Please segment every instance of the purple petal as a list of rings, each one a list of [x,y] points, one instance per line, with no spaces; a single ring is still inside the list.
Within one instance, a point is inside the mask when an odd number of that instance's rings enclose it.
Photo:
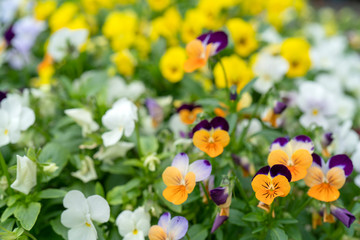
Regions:
[[[187,175],[189,164],[189,159],[186,153],[178,153],[174,158],[171,166],[178,168],[182,175],[185,177],[186,173]]]
[[[214,129],[217,128],[221,128],[223,130],[227,131],[229,130],[229,126],[228,123],[225,118],[219,117],[215,117],[215,118],[211,120],[210,124]]]
[[[11,41],[15,36],[15,34],[13,30],[13,26],[10,26],[4,34],[4,37],[7,43],[7,45],[11,45]]]
[[[332,206],[331,209],[331,213],[339,220],[348,228],[350,228],[351,224],[355,221],[355,216],[346,209],[342,208],[340,208]]]
[[[166,212],[162,214],[159,219],[158,224],[159,226],[163,228],[165,232],[166,232],[170,222],[171,218],[171,214],[168,212]]]
[[[217,215],[214,222],[212,227],[211,232],[212,233],[224,223],[228,218],[228,216],[223,216]]]
[[[218,31],[218,32],[211,33],[209,41],[209,43],[212,43],[215,47],[214,51],[212,53],[213,56],[225,48],[228,44],[228,37],[226,33],[222,31]]]
[[[174,240],[175,239],[180,239],[184,237],[188,229],[188,222],[186,218],[179,216],[177,216],[172,219],[171,220],[168,229],[168,236],[172,236]]]
[[[225,203],[228,197],[228,193],[226,188],[224,187],[218,187],[211,190],[210,191],[210,195],[211,199],[215,202],[216,205],[221,205]]]
[[[260,169],[258,171],[254,176],[253,178],[254,180],[255,176],[259,174],[268,175],[268,174],[270,170],[270,166],[264,166],[266,167],[263,167]]]
[[[323,160],[322,159],[318,154],[314,153],[312,154],[313,160],[313,164],[315,164],[319,166],[321,168],[323,164]]]
[[[276,164],[271,167],[270,172],[271,177],[274,178],[279,175],[281,175],[285,176],[288,180],[290,183],[292,178],[291,173],[286,166],[280,164]]]
[[[160,106],[154,99],[148,98],[147,98],[145,102],[146,105],[148,109],[150,116],[158,122],[161,122],[163,119],[164,113],[163,115],[163,110]]]
[[[272,143],[270,147],[270,151],[276,147],[282,148],[286,146],[287,143],[288,145],[289,139],[285,137],[281,137],[276,139],[272,142]]]
[[[347,155],[343,154],[338,154],[340,155],[336,155],[330,158],[328,164],[329,164],[329,168],[336,167],[338,167],[343,168],[346,177],[350,175],[352,173],[353,169],[353,164],[351,160]]]
[[[201,35],[196,39],[198,39],[203,42],[207,39],[207,43],[206,44],[209,42],[210,36],[212,32],[212,31],[205,33]]]
[[[329,132],[327,133],[325,133],[322,137],[321,143],[323,147],[326,147],[330,145],[334,139],[333,137],[333,133]]]
[[[287,107],[287,105],[285,103],[281,102],[277,102],[275,105],[273,110],[275,114],[281,114]]]
[[[207,160],[198,160],[190,164],[188,172],[192,172],[195,174],[196,178],[196,182],[205,180],[206,179],[210,176],[212,168],[212,167],[209,161]]]
[[[299,135],[292,139],[291,143],[292,143],[293,150],[294,152],[299,149],[305,149],[311,152],[311,154],[314,150],[314,145],[310,137],[309,137],[305,135]]]
[[[210,130],[211,130],[211,126],[209,122],[207,121],[209,120],[203,120],[197,124],[193,129],[192,132],[193,134],[197,131],[201,129]]]
[[[0,91],[0,102],[7,97],[7,92]]]
[[[187,110],[191,111],[196,108],[201,108],[201,107],[200,105],[190,104],[184,104],[180,106],[177,110],[178,113],[182,110],[186,109]]]

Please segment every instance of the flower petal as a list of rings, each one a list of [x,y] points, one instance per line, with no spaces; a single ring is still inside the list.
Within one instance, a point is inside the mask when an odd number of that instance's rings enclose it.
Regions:
[[[266,167],[262,167],[262,168],[257,171],[259,172],[256,172],[256,173],[253,178],[253,179],[259,174],[264,175],[268,175],[270,171],[270,166],[264,166]]]
[[[327,172],[326,177],[329,184],[334,187],[338,189],[339,189],[345,184],[346,178],[346,177],[342,168],[337,167],[333,167]]]
[[[339,220],[348,228],[350,228],[351,224],[355,221],[355,216],[346,209],[344,208],[340,208],[333,206],[331,206],[331,214],[332,214]]]
[[[217,130],[219,129],[215,130],[212,136],[215,142],[218,143],[219,143],[224,147],[228,145],[230,141],[230,137],[227,131],[223,130]]]
[[[215,219],[212,227],[211,232],[212,233],[224,223],[229,217],[227,216],[221,216],[218,214]]]
[[[167,167],[163,173],[162,176],[162,178],[166,186],[176,186],[181,184],[181,179],[182,181],[183,177],[181,173],[178,168],[171,166],[173,167]]]
[[[163,228],[164,231],[167,232],[167,229],[171,219],[171,214],[168,212],[166,212],[162,214],[159,219],[158,224],[161,228]]]
[[[304,180],[306,185],[309,187],[314,187],[312,186],[318,185],[322,183],[324,178],[324,174],[321,168],[315,165],[308,169],[307,174]]]
[[[271,180],[267,175],[259,174],[260,175],[256,175],[253,179],[251,185],[255,193],[262,189],[267,189],[266,186],[269,186],[271,184]]]
[[[324,164],[325,165],[324,161],[318,154],[314,153],[312,155],[313,161],[312,165],[313,165],[317,166],[316,165],[321,168]]]
[[[167,236],[165,232],[162,228],[163,227],[161,227],[157,225],[153,226],[150,229],[148,237],[149,237],[149,240],[166,240],[167,238]]]
[[[276,191],[279,191],[283,193],[281,194],[279,194],[279,196],[284,197],[288,195],[290,191],[291,187],[287,177],[281,175],[277,175],[272,181],[272,182],[274,186]]]
[[[228,193],[226,192],[226,188],[224,187],[218,187],[211,190],[210,191],[210,195],[211,199],[215,202],[216,205],[220,205],[225,203],[228,197]]]
[[[343,169],[346,177],[350,175],[352,173],[353,169],[353,164],[351,160],[348,156],[344,154],[339,154],[341,155],[336,155],[330,158],[328,163],[329,168],[338,167]]]
[[[35,120],[35,116],[34,112],[30,108],[24,107],[23,107],[21,112],[19,126],[20,130],[24,131],[25,130],[29,128],[30,126],[34,124]]]
[[[84,212],[78,209],[68,209],[61,213],[61,224],[68,228],[72,228],[85,225],[86,220]]]
[[[196,177],[194,173],[193,172],[189,172],[185,177],[185,184],[187,193],[191,193],[193,190],[195,186],[196,182]]]
[[[132,212],[128,210],[124,210],[126,211],[122,211],[118,216],[116,220],[116,225],[118,226],[119,234],[123,237],[134,230],[135,228],[135,223],[133,220],[133,212]]]
[[[309,151],[311,153],[313,153],[314,149],[314,145],[310,137],[309,137],[305,135],[301,135],[297,136],[290,141],[291,146],[293,151],[294,152],[300,149],[305,149]]]
[[[121,138],[123,134],[123,129],[114,129],[114,130],[107,132],[105,132],[102,136],[104,146],[107,147],[116,144]]]
[[[291,181],[292,177],[290,172],[286,166],[279,164],[275,164],[277,165],[272,166],[270,170],[270,174],[272,178],[274,178],[279,175],[281,175],[287,178],[289,182]]]
[[[268,156],[268,163],[271,168],[273,165],[280,164],[287,166],[288,164],[289,157],[284,151],[279,149],[280,150],[275,150],[271,151],[269,155]]]
[[[97,238],[97,234],[96,230],[92,224],[91,227],[89,227],[85,225],[83,225],[83,226],[71,228],[68,232],[68,240],[96,240]]]
[[[110,208],[108,202],[102,197],[98,195],[94,195],[89,197],[88,196],[87,201],[89,206],[89,210],[91,218],[91,219],[100,223],[104,223],[108,221],[110,217]]]
[[[207,120],[203,120],[200,122],[193,128],[192,133],[195,134],[195,132],[201,130],[199,129],[211,130],[211,126],[209,122]]]
[[[196,182],[202,181],[206,179],[210,176],[212,169],[212,167],[209,161],[207,160],[198,160],[189,165],[189,172],[193,172],[195,174],[196,178]]]
[[[216,117],[212,119],[210,123],[211,127],[215,129],[217,128],[221,128],[222,130],[227,131],[229,130],[229,125],[226,119],[221,117]]]
[[[188,222],[186,218],[179,216],[175,216],[177,217],[172,218],[170,222],[168,230],[168,234],[170,237],[170,239],[180,239],[184,237],[188,229]]]
[[[268,190],[264,189],[261,189],[255,192],[257,193],[255,195],[258,200],[268,205],[270,205],[273,201],[275,199],[275,195],[272,195],[268,194]]]
[[[174,158],[172,162],[171,166],[175,167],[179,170],[183,177],[187,174],[189,165],[189,159],[187,154],[182,152],[182,153],[177,154]]]
[[[88,207],[86,199],[82,192],[81,192],[77,190],[70,190],[65,196],[63,200],[63,204],[65,208],[82,210],[85,212],[86,212]]]
[[[185,186],[181,185],[179,186],[169,186],[163,191],[163,195],[166,200],[176,205],[182,204],[183,203],[187,200],[188,196],[187,190],[186,190]]]
[[[308,195],[320,201],[328,202],[332,202],[338,199],[340,195],[340,192],[334,187],[327,183],[320,183],[322,184],[315,185],[310,188],[308,192]]]
[[[276,139],[272,142],[272,143],[270,147],[270,151],[276,150],[277,149],[281,149],[283,148],[288,144],[289,140],[289,139],[285,137],[281,137]]]

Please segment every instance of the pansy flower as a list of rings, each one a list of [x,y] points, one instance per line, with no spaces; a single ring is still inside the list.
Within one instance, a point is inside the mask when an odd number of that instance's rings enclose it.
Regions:
[[[280,164],[284,165],[288,168],[291,173],[293,182],[303,179],[307,173],[307,169],[311,166],[312,160],[312,154],[314,149],[314,145],[311,139],[304,135],[300,135],[295,137],[290,141],[286,138],[282,137],[275,140],[272,144],[270,148],[270,153],[268,157],[268,163],[270,167],[276,164]]]
[[[164,212],[159,219],[158,224],[151,227],[148,236],[150,240],[177,240],[181,239],[185,236],[188,229],[188,222],[186,218],[179,216],[177,216],[173,218],[171,218],[171,214],[168,212]]]
[[[230,208],[232,197],[232,196],[229,185],[225,187],[218,187],[211,190],[210,193],[211,198],[214,202],[220,209],[220,211],[217,215],[214,222],[212,227],[211,232],[212,233],[226,221],[229,217]]]
[[[172,162],[171,166],[166,168],[162,175],[163,180],[166,186],[167,186],[163,193],[164,198],[170,202],[176,205],[182,204],[187,200],[188,196],[193,190],[195,186],[196,182],[202,181],[206,179],[210,176],[212,168],[211,163],[207,160],[198,160],[189,165],[189,159],[186,153],[180,153],[175,156]]]
[[[177,110],[177,111],[179,114],[181,121],[186,124],[190,124],[194,123],[199,113],[203,112],[203,110],[201,106],[200,105],[190,104],[182,104]]]
[[[355,221],[355,216],[346,209],[344,208],[340,208],[333,205],[331,205],[330,210],[332,215],[336,217],[339,220],[348,228],[350,228],[351,224]]]
[[[209,122],[208,120],[204,120],[199,123],[194,127],[193,132],[193,141],[194,145],[202,151],[206,153],[211,157],[216,157],[220,155],[223,151],[224,147],[228,145],[230,141],[230,137],[228,133],[229,127],[228,123],[224,118],[220,117],[216,117]]]
[[[338,199],[340,195],[339,189],[345,184],[346,178],[352,173],[353,169],[353,165],[351,159],[347,156],[343,154],[332,156],[326,164],[323,159],[317,154],[312,154],[313,158],[312,166],[308,170],[308,172],[304,180],[305,180],[306,185],[310,187],[308,195],[320,201],[328,202],[332,202]]]
[[[283,122],[281,118],[280,118],[282,113],[284,112],[287,107],[287,106],[285,103],[281,102],[276,102],[275,106],[267,111],[262,119],[263,122],[268,122],[272,127],[276,128],[279,126],[281,126],[282,122]]]
[[[186,51],[189,58],[185,61],[184,68],[185,72],[192,72],[206,65],[208,58],[215,55],[220,51],[226,47],[228,43],[228,39],[226,33],[220,31],[217,32],[209,32],[204,34],[200,36],[196,39],[188,43],[186,47]]]
[[[253,189],[256,194],[256,198],[260,201],[268,205],[272,203],[276,197],[283,197],[287,196],[291,189],[290,184],[291,178],[291,174],[287,167],[281,164],[277,164],[271,167],[267,166],[260,169],[256,174],[252,180],[251,184]]]

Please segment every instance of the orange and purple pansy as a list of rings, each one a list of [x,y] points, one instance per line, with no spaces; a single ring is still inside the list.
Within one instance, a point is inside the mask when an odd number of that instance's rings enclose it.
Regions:
[[[177,216],[173,218],[171,218],[171,214],[169,212],[165,212],[165,213],[161,215],[159,219],[158,224],[153,226],[150,228],[148,236],[150,240],[177,240],[181,239],[185,236],[188,229],[188,222],[186,218],[179,216]]]
[[[189,124],[187,125],[194,123],[199,113],[203,112],[203,110],[201,106],[200,105],[190,104],[184,104],[178,108],[177,111],[179,114],[181,121],[185,124]]]
[[[340,190],[345,183],[346,179],[353,171],[353,165],[351,159],[347,156],[343,154],[332,156],[326,164],[323,159],[317,154],[312,154],[313,158],[312,166],[308,170],[308,172],[304,180],[305,180],[306,185],[310,187],[308,194],[311,197],[324,202],[332,202],[338,199],[340,195],[339,188]]]
[[[189,58],[185,61],[184,68],[185,72],[192,72],[199,68],[203,67],[207,64],[208,58],[215,55],[226,47],[228,43],[228,38],[225,32],[221,31],[216,32],[209,32],[202,35],[188,43],[186,47],[186,51]]]
[[[299,135],[290,140],[284,137],[278,138],[273,142],[270,148],[270,153],[268,157],[268,162],[269,166],[280,164],[284,165],[288,168],[291,173],[292,177],[292,182],[294,182],[302,179],[306,176],[308,168],[312,165],[312,154],[314,150],[314,145],[311,139],[307,136],[303,135]]]
[[[218,213],[216,217],[212,227],[211,232],[212,233],[226,221],[229,217],[230,208],[232,196],[231,192],[229,190],[229,186],[225,187],[218,187],[211,190],[210,193],[211,198],[220,209],[220,213]]]
[[[291,178],[291,174],[287,167],[280,164],[278,164],[271,167],[270,166],[266,166],[260,169],[256,174],[252,180],[251,184],[253,189],[255,193],[256,198],[260,201],[268,205],[272,204],[272,203],[276,197],[284,197],[288,195],[291,189],[290,184]]]
[[[271,109],[268,110],[265,116],[265,117],[262,118],[262,121],[267,122],[273,127],[276,128],[282,124],[280,116],[284,112],[287,107],[287,106],[285,103],[281,102],[276,102],[275,106]]]
[[[193,132],[193,141],[194,145],[202,151],[206,153],[212,158],[219,156],[223,152],[224,148],[228,145],[230,141],[230,137],[228,133],[229,127],[228,123],[224,118],[220,117],[216,117],[209,122],[208,120],[204,120],[200,122],[194,127]]]
[[[151,98],[147,98],[145,101],[146,106],[152,119],[152,124],[155,129],[163,120],[164,118],[164,113],[162,107],[158,104],[156,100]]]
[[[171,167],[167,167],[163,173],[162,178],[166,186],[167,186],[163,192],[163,195],[166,200],[176,205],[182,204],[187,200],[188,196],[193,190],[195,186],[196,182],[202,181],[206,179],[210,176],[212,168],[211,163],[207,160],[198,160],[189,165],[189,159],[186,153],[180,153],[175,156],[172,162]]]

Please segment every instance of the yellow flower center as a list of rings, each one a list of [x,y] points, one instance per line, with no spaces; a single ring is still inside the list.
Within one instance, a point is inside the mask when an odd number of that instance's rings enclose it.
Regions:
[[[7,135],[8,135],[8,129],[5,129],[4,134]]]
[[[88,227],[91,227],[91,224],[87,222],[84,224]]]
[[[134,228],[133,233],[135,236],[138,232],[138,230],[136,229],[135,230]]]
[[[312,113],[314,116],[318,115],[319,111],[318,109],[314,109],[313,108]]]

